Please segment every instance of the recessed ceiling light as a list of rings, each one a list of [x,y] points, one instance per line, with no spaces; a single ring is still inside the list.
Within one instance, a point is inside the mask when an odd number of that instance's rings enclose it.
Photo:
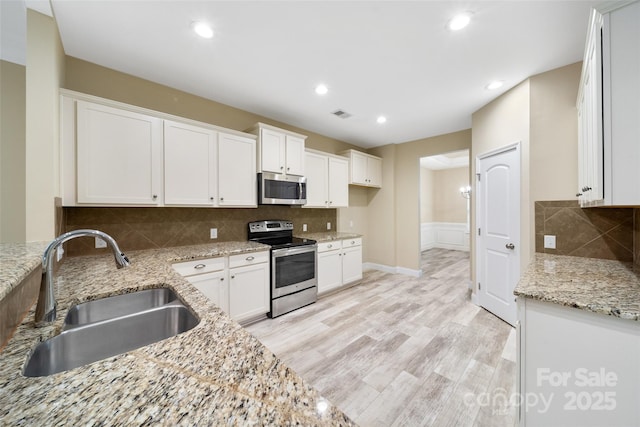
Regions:
[[[328,88],[327,86],[323,84],[319,84],[315,89],[316,94],[320,95],[324,95],[328,93]]]
[[[193,30],[201,37],[206,38],[212,38],[213,36],[213,31],[211,27],[206,23],[202,22],[194,22],[192,25]]]
[[[378,117],[377,117],[376,121],[378,124],[382,124],[386,122],[387,120],[388,119],[384,116],[380,116]]]
[[[490,90],[494,90],[499,88],[505,83],[502,81],[493,81],[486,86],[486,89]]]
[[[453,31],[457,31],[466,27],[470,23],[471,17],[468,13],[464,13],[454,16],[448,23],[448,28]]]

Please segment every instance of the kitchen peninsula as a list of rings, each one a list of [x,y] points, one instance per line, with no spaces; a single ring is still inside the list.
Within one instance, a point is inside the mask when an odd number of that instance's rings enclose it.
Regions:
[[[254,423],[281,425],[354,425],[345,415],[307,384],[256,339],[233,321],[171,268],[172,263],[186,260],[262,251],[265,246],[250,242],[229,242],[223,243],[129,252],[132,267],[116,270],[111,255],[69,258],[56,274],[58,319],[52,326],[36,329],[33,325],[33,307],[0,355],[0,418],[7,424],[120,424],[212,425],[217,424],[240,425]],[[190,331],[136,350],[51,376],[29,378],[22,376],[22,369],[31,349],[40,341],[57,334],[69,307],[79,302],[156,287],[170,287],[199,318],[201,322]],[[4,256],[0,283],[9,287],[23,275],[14,272],[38,266],[39,250],[8,262]],[[11,245],[2,245],[1,252],[11,252]]]

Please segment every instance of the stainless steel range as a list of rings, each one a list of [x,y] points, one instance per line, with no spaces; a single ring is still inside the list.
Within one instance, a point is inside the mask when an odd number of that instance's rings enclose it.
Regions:
[[[276,317],[315,302],[317,298],[317,245],[315,240],[293,237],[293,223],[285,220],[266,220],[248,223],[248,239],[271,246],[271,310],[268,317]]]

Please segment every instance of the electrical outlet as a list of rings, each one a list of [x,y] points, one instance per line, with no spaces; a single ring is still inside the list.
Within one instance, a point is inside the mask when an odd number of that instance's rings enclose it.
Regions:
[[[327,230],[331,230],[331,222],[327,222]]]
[[[107,243],[102,239],[98,237],[95,237],[95,248],[105,248],[107,247]]]
[[[211,228],[210,231],[210,239],[217,239],[218,235],[218,231],[217,228]]]
[[[306,232],[308,228],[307,229],[307,224],[303,224],[302,229],[303,232]]]
[[[64,252],[63,246],[61,244],[56,250],[56,256],[57,262],[60,262],[61,258],[62,259]]]
[[[544,235],[544,248],[552,249],[556,249],[556,236],[554,235]]]

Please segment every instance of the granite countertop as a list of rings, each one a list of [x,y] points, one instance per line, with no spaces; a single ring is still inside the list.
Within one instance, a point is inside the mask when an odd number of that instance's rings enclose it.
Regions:
[[[534,259],[519,282],[515,290],[515,295],[577,308],[597,313],[610,315],[624,319],[640,321],[640,271],[630,263],[608,260],[536,253]]]
[[[0,244],[0,300],[4,299],[7,295],[31,273],[36,267],[42,263],[42,255],[49,242],[36,242],[34,243],[20,243],[10,244],[6,243]]]
[[[111,255],[72,258],[67,259],[56,276],[58,292],[58,319],[53,325],[37,329],[33,327],[34,306],[0,355],[0,417],[3,425],[140,425],[144,424],[177,425],[354,425],[346,416],[306,383],[254,337],[232,320],[171,268],[171,263],[192,259],[266,250],[267,246],[251,242],[234,242],[155,250],[128,252],[132,266],[117,270]],[[68,371],[45,377],[29,378],[22,376],[21,372],[29,352],[39,342],[57,334],[69,307],[81,301],[155,287],[171,287],[200,319],[200,323],[190,331],[145,347]],[[11,270],[7,257],[3,257],[2,279],[4,284],[5,268]],[[27,264],[15,259],[16,270],[24,270]],[[30,251],[24,250],[25,257],[30,258]]]
[[[347,239],[354,238],[359,238],[363,236],[355,233],[339,232],[334,232],[328,231],[326,232],[310,233],[306,233],[296,236],[298,237],[310,239],[315,240],[319,243],[327,241]]]

